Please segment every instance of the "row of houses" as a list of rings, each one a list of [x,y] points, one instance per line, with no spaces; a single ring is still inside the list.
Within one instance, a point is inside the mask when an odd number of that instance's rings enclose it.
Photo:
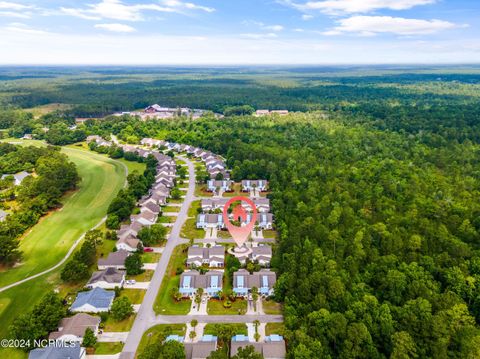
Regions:
[[[204,229],[215,228],[221,230],[226,228],[224,221],[223,214],[215,214],[203,213],[198,215],[197,214],[196,227],[199,229]],[[269,230],[273,228],[273,215],[270,213],[257,213],[257,216],[255,225],[264,230]],[[244,226],[250,223],[252,219],[252,215],[248,213],[245,217],[241,219],[241,226]]]
[[[217,297],[219,292],[223,290],[223,271],[217,270],[211,270],[203,274],[196,270],[187,270],[181,274],[180,279],[179,292],[185,297],[193,297],[201,287],[204,293],[211,297]],[[251,274],[246,269],[240,269],[233,273],[233,292],[240,297],[245,297],[252,292],[252,288],[257,288],[259,294],[263,296],[270,296],[274,294],[274,286],[276,282],[276,273],[267,269],[262,269]]]
[[[204,266],[211,268],[220,268],[224,267],[225,261],[225,246],[217,245],[210,247],[202,247],[198,245],[194,245],[188,248],[186,265],[190,268],[198,268]],[[247,251],[240,253],[235,253],[235,255],[239,260],[242,265],[245,265],[248,260],[255,262],[265,267],[269,267],[272,257],[272,250],[271,246],[265,244],[265,245],[252,246],[249,251]]]
[[[170,150],[178,152],[185,152],[199,159],[203,162],[210,177],[213,181],[220,173],[224,179],[229,179],[231,174],[227,171],[227,167],[222,157],[219,156],[209,151],[193,146],[149,138],[145,138],[140,141],[143,146],[154,147],[164,147]]]
[[[213,198],[208,198],[202,199],[201,203],[201,207],[203,212],[207,212],[219,210],[223,210],[223,209],[226,204],[230,199],[221,197],[215,197]],[[270,210],[270,202],[268,198],[261,197],[257,197],[252,199],[252,200],[258,213],[268,213]],[[252,208],[251,208],[250,204],[245,201],[242,201],[241,204],[244,209],[248,212],[252,212]]]
[[[145,158],[152,156],[157,160],[157,164],[155,181],[148,194],[139,200],[140,213],[130,216],[130,224],[124,224],[117,232],[118,240],[116,244],[116,249],[131,252],[136,251],[140,242],[137,236],[139,231],[145,226],[149,226],[155,224],[161,211],[161,206],[166,205],[171,189],[175,186],[176,168],[176,164],[172,158],[156,150],[147,150],[130,145],[117,144],[126,153],[135,153],[139,156]],[[87,142],[95,141],[98,145],[107,146],[112,146],[114,143],[106,141],[99,136],[88,136]]]
[[[265,337],[263,342],[253,342],[249,340],[248,336],[237,334],[231,338],[230,353],[231,357],[235,356],[241,348],[245,348],[249,346],[253,346],[255,351],[265,359],[282,359],[286,357],[286,344],[284,339],[281,335],[273,334]],[[192,343],[185,343],[183,336],[173,335],[169,335],[165,341],[177,341],[183,344],[185,348],[186,359],[204,359],[210,356],[210,354],[218,349],[218,338],[213,335],[203,335],[198,342]]]

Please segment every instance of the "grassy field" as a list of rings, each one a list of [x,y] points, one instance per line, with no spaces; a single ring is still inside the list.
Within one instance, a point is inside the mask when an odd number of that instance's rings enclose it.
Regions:
[[[262,302],[262,306],[265,313],[266,314],[271,315],[282,314],[282,304],[280,303],[278,303],[272,300],[263,300]]]
[[[206,190],[207,186],[206,184],[199,184],[197,183],[195,187],[195,191],[194,193],[196,197],[212,197],[213,195],[213,193]]]
[[[188,210],[188,217],[191,217],[196,218],[196,217],[198,213],[198,209],[201,208],[201,200],[196,200],[192,202]]]
[[[117,342],[100,342],[95,345],[95,355],[101,355],[116,354],[121,352],[123,348],[123,343]]]
[[[124,164],[128,169],[129,174],[130,173],[134,173],[132,172],[136,171],[140,174],[141,174],[145,171],[146,167],[146,164],[142,163],[139,163],[135,161],[128,161],[122,158],[120,159],[118,159],[118,161]]]
[[[141,304],[146,293],[146,290],[140,289],[124,289],[126,288],[122,289],[121,296],[129,298],[130,302],[133,304]]]
[[[156,263],[160,260],[161,254],[159,253],[150,252],[146,252],[142,254],[142,257],[143,263]]]
[[[146,282],[150,281],[153,276],[154,271],[152,270],[146,270],[142,273],[137,275],[127,275],[126,278],[128,280],[135,280],[138,282]]]
[[[110,316],[108,318],[105,322],[104,325],[104,332],[125,332],[130,330],[133,325],[135,318],[136,314],[132,314],[134,315],[131,315],[127,318],[121,321],[117,321]]]
[[[53,266],[63,258],[73,243],[80,235],[101,221],[109,204],[123,185],[125,180],[125,171],[123,166],[118,162],[96,154],[71,148],[62,149],[77,166],[82,180],[77,191],[64,198],[62,210],[57,211],[44,218],[28,233],[22,239],[21,248],[24,253],[23,265],[0,273],[0,286],[12,283]],[[33,307],[48,291],[59,288],[62,295],[72,289],[65,286],[58,287],[60,268],[46,275],[0,293],[0,338],[7,338],[8,327],[17,316]],[[0,352],[0,357],[15,357],[18,352],[19,358],[23,357],[20,352],[14,351],[15,354]],[[29,145],[39,145],[38,141],[22,141]],[[104,252],[111,251],[106,247]]]
[[[157,325],[151,328],[144,333],[140,342],[139,346],[137,350],[137,354],[142,353],[145,347],[150,343],[154,343],[159,341],[163,341],[168,335],[181,335],[181,336],[185,335],[186,327],[184,324],[173,324],[169,325]]]
[[[183,245],[175,247],[173,252],[159,291],[153,307],[156,314],[175,315],[184,315],[189,312],[191,304],[191,300],[182,300],[178,302],[173,299],[172,295],[172,291],[174,288],[178,288],[180,276],[176,274],[176,269],[185,267],[186,253],[182,251],[187,247]]]
[[[284,323],[267,323],[266,326],[266,334],[267,336],[273,334],[285,335],[285,327]]]
[[[180,212],[181,207],[175,206],[167,206],[162,208],[162,212],[165,212],[176,213]]]
[[[222,300],[210,299],[207,305],[207,311],[209,315],[232,315],[245,314],[247,310],[247,304],[246,300],[238,299],[231,303],[231,308],[224,308]]]
[[[181,234],[179,235],[183,238],[192,239],[200,238],[204,238],[205,236],[205,230],[196,228],[196,218],[190,218],[185,221],[185,222],[181,230]]]

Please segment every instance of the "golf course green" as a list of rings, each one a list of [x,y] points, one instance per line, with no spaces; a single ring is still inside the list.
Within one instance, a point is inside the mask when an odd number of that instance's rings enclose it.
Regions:
[[[126,177],[126,168],[124,164],[95,153],[70,147],[65,147],[61,149],[76,164],[81,180],[76,191],[65,196],[62,208],[47,215],[27,233],[22,237],[20,248],[23,253],[23,262],[14,267],[0,272],[0,288],[48,269],[54,266],[63,259],[76,240],[84,233],[102,221],[110,203],[125,183]],[[0,338],[6,338],[9,326],[15,317],[31,309],[34,304],[38,302],[47,291],[55,288],[61,267],[51,272],[0,293]]]

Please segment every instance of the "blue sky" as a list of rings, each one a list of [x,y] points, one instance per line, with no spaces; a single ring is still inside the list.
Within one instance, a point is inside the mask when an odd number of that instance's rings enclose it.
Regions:
[[[480,63],[480,1],[472,0],[188,0],[90,0],[83,1],[34,0],[0,0],[0,64],[347,64],[410,63]]]

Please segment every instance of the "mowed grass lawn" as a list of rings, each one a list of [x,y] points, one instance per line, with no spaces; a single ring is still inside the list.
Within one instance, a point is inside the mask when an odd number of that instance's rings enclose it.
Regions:
[[[76,164],[82,180],[77,191],[64,199],[64,205],[62,211],[56,211],[40,222],[22,239],[21,248],[24,253],[23,265],[0,274],[0,286],[17,281],[28,276],[42,271],[51,267],[60,261],[77,238],[98,223],[105,215],[108,205],[123,185],[125,180],[125,171],[123,166],[117,162],[96,154],[76,149],[63,149]],[[60,268],[50,273],[0,293],[0,338],[7,338],[8,327],[17,316],[32,309],[48,291],[53,290],[59,283]],[[4,354],[14,358],[13,353],[5,354],[4,350],[0,352],[0,359]],[[22,357],[21,351],[14,351],[15,355]]]
[[[69,156],[70,160],[76,164],[81,180],[78,186],[78,190],[66,196],[63,200],[63,206],[58,210],[42,218],[20,241],[20,249],[23,254],[22,264],[0,273],[0,287],[10,284],[52,267],[62,259],[72,245],[82,234],[98,224],[105,215],[111,201],[123,186],[125,181],[125,168],[119,163],[94,153],[65,147],[62,151]]]

